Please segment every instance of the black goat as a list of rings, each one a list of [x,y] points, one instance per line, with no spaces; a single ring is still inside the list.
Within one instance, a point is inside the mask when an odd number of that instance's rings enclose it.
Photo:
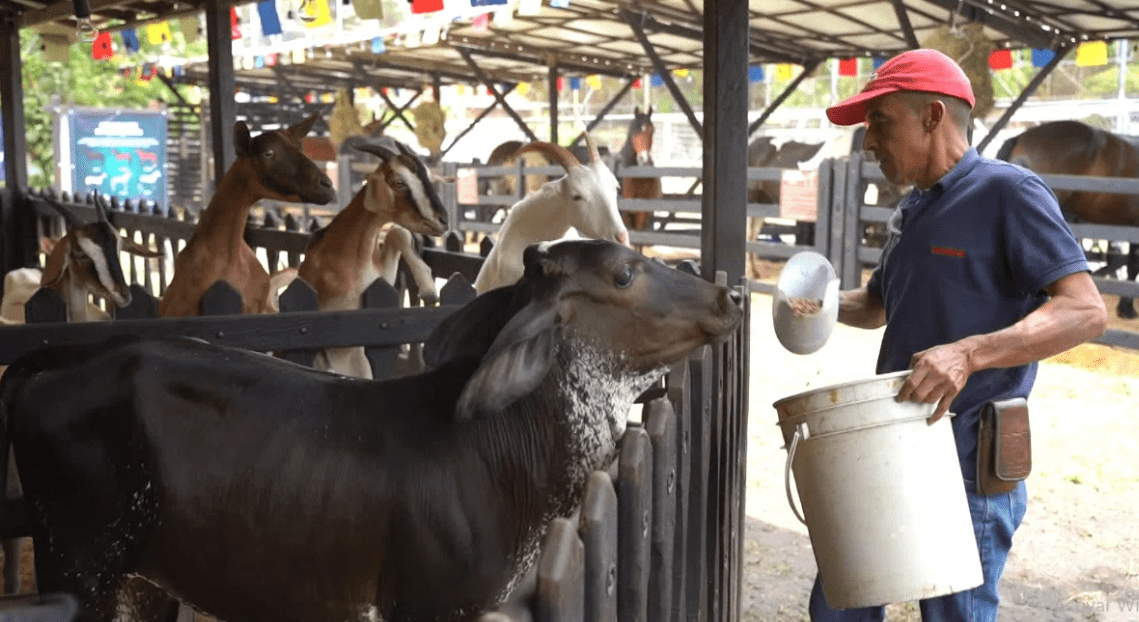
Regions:
[[[127,575],[138,575],[197,608],[229,622],[343,622],[375,609],[382,621],[469,620],[504,598],[535,558],[548,521],[579,504],[587,474],[612,459],[632,401],[674,361],[733,330],[742,316],[737,293],[672,269],[612,242],[575,241],[526,249],[526,274],[518,284],[489,292],[446,318],[427,343],[426,355],[437,368],[423,375],[387,381],[358,381],[308,369],[259,354],[190,340],[121,339],[96,345],[58,346],[30,352],[12,365],[0,385],[3,414],[30,508],[39,588],[78,594],[87,620],[111,621]]]

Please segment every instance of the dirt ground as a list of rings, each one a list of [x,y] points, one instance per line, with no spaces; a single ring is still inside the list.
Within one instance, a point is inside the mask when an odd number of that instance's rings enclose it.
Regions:
[[[1034,469],[1028,481],[1029,503],[1027,515],[1016,535],[1002,583],[1001,622],[1139,621],[1139,418],[1133,417],[1135,396],[1139,396],[1139,353],[1089,343],[1041,364],[1031,401]],[[742,619],[747,622],[808,621],[806,603],[817,568],[807,532],[788,507],[783,480],[785,454],[772,402],[811,388],[872,376],[881,333],[838,326],[822,350],[807,356],[793,355],[780,346],[772,329],[770,296],[754,295],[748,452],[747,525]],[[889,606],[888,621],[920,620],[915,602]],[[1112,327],[1139,331],[1139,322],[1112,319]],[[1113,315],[1115,298],[1106,301]]]

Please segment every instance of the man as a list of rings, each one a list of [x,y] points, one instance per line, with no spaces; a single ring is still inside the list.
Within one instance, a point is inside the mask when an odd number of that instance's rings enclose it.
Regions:
[[[1026,494],[1023,481],[1011,493],[983,496],[975,491],[978,415],[985,401],[1028,395],[1036,375],[1036,362],[1101,335],[1107,322],[1103,301],[1091,278],[1082,248],[1064,221],[1053,193],[1035,174],[1017,166],[980,157],[966,139],[974,98],[968,78],[955,62],[938,51],[924,49],[905,52],[884,63],[859,94],[827,110],[830,121],[841,126],[867,122],[864,148],[874,153],[888,181],[916,186],[891,219],[891,234],[878,265],[865,287],[841,293],[839,322],[869,329],[886,325],[877,366],[878,374],[913,369],[896,399],[936,404],[931,424],[952,409],[952,423],[984,575],[984,583],[975,589],[920,601],[924,622],[976,622],[996,620],[999,599],[998,583],[1011,547],[1012,537],[1026,510]],[[884,608],[830,610],[817,579],[809,601],[812,621],[884,620]]]

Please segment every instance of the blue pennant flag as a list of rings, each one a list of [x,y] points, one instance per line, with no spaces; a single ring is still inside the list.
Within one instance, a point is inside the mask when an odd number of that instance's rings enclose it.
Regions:
[[[139,40],[135,29],[131,28],[126,28],[120,32],[124,45],[129,53],[134,53],[139,51],[140,47]]]
[[[385,45],[382,37],[374,37],[371,41],[371,49],[372,53],[376,54],[380,54],[385,52]]]
[[[570,87],[572,91],[577,91],[581,89],[581,77],[570,77]]]
[[[1041,68],[1047,66],[1053,59],[1055,55],[1054,51],[1046,49],[1032,49],[1031,54],[1031,58],[1033,67]]]
[[[508,0],[471,0],[471,6],[474,7],[490,6],[495,5],[506,5],[508,2]]]
[[[550,0],[549,6],[555,8],[568,8],[570,4],[570,0]]]
[[[875,71],[881,67],[885,63],[887,59],[885,58],[879,58],[877,57],[872,59],[872,67]]]
[[[282,34],[283,30],[279,18],[275,5],[275,0],[264,0],[257,3],[257,9],[259,14],[263,35],[268,36]]]
[[[751,65],[748,70],[748,74],[749,82],[754,83],[759,83],[764,82],[765,78],[764,70],[762,65]]]

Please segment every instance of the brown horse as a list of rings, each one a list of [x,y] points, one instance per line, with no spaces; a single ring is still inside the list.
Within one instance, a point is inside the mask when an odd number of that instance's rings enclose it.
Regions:
[[[618,153],[620,167],[645,166],[653,166],[651,152],[654,130],[651,118],[653,110],[651,106],[643,113],[639,107],[635,107],[634,116],[628,127],[626,142]],[[660,199],[663,195],[660,177],[627,177],[622,179],[622,197],[628,199]],[[623,212],[622,217],[629,230],[645,230],[650,224],[652,211]]]
[[[1131,142],[1108,131],[1092,127],[1078,121],[1060,121],[1042,124],[1007,140],[998,151],[997,157],[1029,169],[1039,174],[1058,174],[1129,178],[1139,178],[1139,152]],[[1065,190],[1054,190],[1062,211],[1069,221],[1110,225],[1139,226],[1139,196],[1135,195]],[[1128,280],[1135,280],[1139,272],[1139,244],[1130,243],[1126,263]],[[1121,296],[1117,309],[1118,317],[1132,319],[1137,317],[1132,298]],[[1109,259],[1108,265],[1096,274],[1114,274],[1120,265]]]

